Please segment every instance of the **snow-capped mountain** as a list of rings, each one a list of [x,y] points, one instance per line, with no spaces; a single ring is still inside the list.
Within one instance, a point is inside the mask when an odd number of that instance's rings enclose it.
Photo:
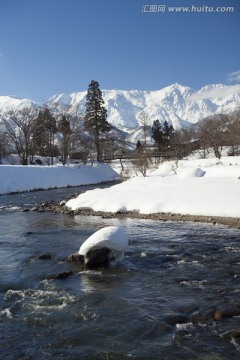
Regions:
[[[191,87],[179,85],[177,83],[159,90],[151,91],[129,90],[102,90],[103,97],[108,114],[108,121],[113,125],[123,130],[131,131],[139,126],[139,117],[141,112],[145,111],[148,117],[149,125],[152,125],[153,121],[158,119],[162,122],[167,121],[176,129],[194,124],[203,118],[215,113],[225,113],[233,111],[240,106],[240,85],[232,85],[228,86],[220,84],[208,85],[195,92]],[[61,103],[69,106],[70,110],[76,113],[84,115],[87,90],[83,92],[76,92],[69,94],[59,94],[52,97],[45,103],[49,106],[53,106],[57,103]],[[36,106],[37,104],[27,99],[18,99],[6,96],[0,96],[0,112],[27,106]],[[42,106],[42,104],[37,105]]]
[[[39,106],[39,104],[29,99],[23,98],[19,98],[11,96],[0,96],[0,113],[5,113],[11,111],[20,110],[27,107],[38,106]]]
[[[152,91],[148,91],[132,90],[128,91],[120,90],[103,90],[103,97],[108,114],[108,121],[112,124],[122,129],[127,128],[135,128],[139,126],[139,115],[143,110],[147,113],[150,126],[156,118],[163,122],[166,120],[176,129],[198,122],[199,120],[216,112],[230,112],[240,105],[240,85],[230,86],[219,84],[206,86],[196,92],[189,87],[174,84],[160,90]],[[69,105],[73,110],[84,114],[86,97],[86,91],[69,94],[56,95],[47,101],[50,106],[57,102],[60,102]]]

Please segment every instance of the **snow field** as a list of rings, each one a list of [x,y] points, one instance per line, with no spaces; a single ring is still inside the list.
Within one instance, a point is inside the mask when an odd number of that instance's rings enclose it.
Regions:
[[[148,214],[162,212],[166,212],[195,215],[235,217],[240,217],[240,157],[224,157],[220,161],[215,158],[209,159],[202,159],[182,160],[178,162],[166,162],[160,165],[158,169],[151,173],[146,178],[140,177],[132,178],[124,182],[107,189],[102,189],[92,190],[80,195],[75,199],[70,200],[66,205],[73,210],[89,207],[95,211],[115,212],[120,211],[138,211],[144,214]]]

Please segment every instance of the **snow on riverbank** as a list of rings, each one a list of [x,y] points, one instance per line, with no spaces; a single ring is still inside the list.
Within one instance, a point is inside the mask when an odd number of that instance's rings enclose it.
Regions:
[[[98,164],[93,166],[63,166],[59,165],[53,166],[24,166],[0,165],[0,194],[7,194],[13,192],[20,192],[38,189],[47,189],[57,187],[77,186],[81,185],[94,184],[107,181],[115,181],[119,176],[111,167],[105,164]]]
[[[96,211],[116,212],[137,211],[143,214],[166,212],[194,215],[219,216],[232,217],[240,217],[240,157],[225,157],[220,160],[215,158],[209,159],[202,159],[184,160],[177,162],[166,162],[161,165],[146,178],[141,177],[133,178],[107,189],[100,189],[92,190],[80,195],[75,199],[70,200],[66,205],[74,210],[84,208],[90,208]]]

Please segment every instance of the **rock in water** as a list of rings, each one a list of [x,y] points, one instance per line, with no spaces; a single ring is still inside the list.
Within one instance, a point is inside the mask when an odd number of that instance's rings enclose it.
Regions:
[[[109,260],[111,252],[112,251],[107,248],[99,248],[101,249],[96,249],[88,251],[84,258],[84,265],[87,267],[107,266],[109,265]]]
[[[79,250],[79,255],[84,256],[84,263],[86,267],[104,266],[108,265],[110,260],[113,259],[119,262],[124,257],[124,253],[128,246],[128,238],[125,232],[119,227],[114,226],[110,226],[99,230],[89,237],[81,246]]]
[[[82,263],[83,265],[84,261],[84,256],[81,255],[77,253],[75,254],[71,254],[73,255],[68,256],[67,260],[71,262]]]

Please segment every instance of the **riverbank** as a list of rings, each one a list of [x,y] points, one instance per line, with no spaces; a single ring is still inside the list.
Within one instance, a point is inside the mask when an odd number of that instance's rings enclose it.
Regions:
[[[96,212],[123,213],[137,213],[154,217],[158,214],[181,214],[180,218],[186,217],[191,219],[226,218],[240,218],[240,208],[238,199],[240,198],[240,157],[224,157],[220,160],[215,158],[203,159],[190,158],[176,162],[165,162],[158,167],[158,169],[151,173],[146,177],[137,177],[128,179],[122,183],[103,190],[97,189],[81,194],[77,198],[67,201],[66,206],[72,210],[81,210],[90,209]]]
[[[65,206],[67,200],[64,200],[59,203],[53,203],[43,202],[36,208],[34,210],[41,212],[49,211],[50,212],[66,214],[72,216],[78,215],[85,216],[93,216],[100,217],[104,219],[115,218],[123,218],[151,220],[160,221],[193,222],[206,223],[216,225],[222,225],[234,228],[240,229],[240,218],[231,217],[213,216],[193,215],[185,214],[187,215],[172,213],[162,213],[142,214],[137,211],[133,211],[123,212],[119,211],[115,213],[109,212],[99,211],[95,211],[91,209],[82,209],[72,210]],[[74,199],[75,195],[72,196]]]
[[[92,166],[90,165],[78,165],[64,166],[60,164],[53,166],[39,166],[33,165],[29,166],[13,165],[0,165],[0,194],[8,194],[49,189],[55,189],[67,187],[71,187],[94,184],[117,180],[120,176],[107,164],[101,164],[97,163]]]
[[[83,215],[107,217],[125,217],[143,219],[149,219],[165,221],[188,221],[226,225],[231,227],[240,228],[240,208],[238,200],[240,197],[240,157],[231,157],[227,156],[219,160],[215,158],[203,159],[199,159],[195,157],[176,162],[172,161],[161,163],[157,170],[150,172],[146,178],[140,177],[131,178],[117,185],[104,189],[96,189],[79,194],[77,194],[70,199],[61,203],[62,207],[58,209],[58,206],[49,210],[65,212],[69,214],[79,214]]]

